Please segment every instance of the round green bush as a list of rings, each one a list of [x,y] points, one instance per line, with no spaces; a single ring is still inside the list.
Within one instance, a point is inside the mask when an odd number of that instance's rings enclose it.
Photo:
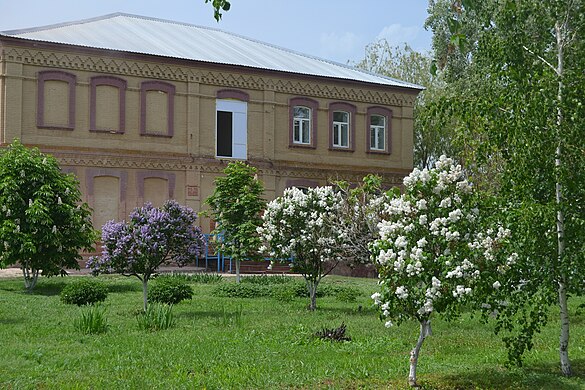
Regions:
[[[95,303],[102,302],[107,298],[108,292],[107,287],[102,283],[92,278],[87,277],[83,278],[80,278],[65,286],[60,295],[62,302],[68,304],[74,304],[79,306],[95,304]]]
[[[153,302],[158,302],[163,304],[172,305],[177,304],[185,300],[191,299],[194,293],[192,287],[179,278],[169,277],[158,277],[149,289],[148,294],[148,299]]]

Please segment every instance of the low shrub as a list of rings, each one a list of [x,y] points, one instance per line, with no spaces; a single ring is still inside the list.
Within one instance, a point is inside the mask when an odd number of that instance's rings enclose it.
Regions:
[[[96,334],[103,333],[107,331],[109,327],[105,314],[105,308],[104,308],[97,305],[82,309],[80,316],[74,320],[74,328],[80,332],[84,334]]]
[[[219,283],[223,281],[223,276],[219,274],[212,274],[201,273],[197,274],[193,274],[188,276],[188,280],[195,283],[208,284],[210,284]]]
[[[251,276],[241,277],[241,283],[247,283],[263,285],[269,286],[274,285],[287,284],[293,282],[294,278],[289,276],[281,275],[255,275]]]
[[[138,327],[140,330],[155,331],[167,329],[173,327],[175,324],[175,320],[172,311],[172,305],[163,304],[154,302],[148,305],[147,310],[137,316]]]
[[[177,280],[181,280],[185,282],[189,282],[205,284],[209,284],[218,283],[223,281],[223,276],[219,274],[195,273],[196,274],[176,273],[172,273],[168,274],[163,274],[158,276],[157,278],[172,278]]]
[[[157,302],[169,305],[177,304],[185,300],[192,299],[193,293],[194,293],[192,287],[187,284],[182,280],[173,276],[169,277],[161,277],[156,278],[148,292],[148,300],[152,302]]]
[[[102,283],[93,278],[85,277],[74,281],[65,286],[61,292],[61,302],[68,304],[74,304],[80,306],[85,305],[89,305],[104,301],[107,297],[108,293],[107,287]]]
[[[270,289],[266,286],[256,284],[246,283],[226,283],[217,286],[214,291],[215,295],[223,297],[238,298],[253,298],[269,296],[270,294]]]
[[[339,301],[346,302],[355,302],[360,294],[359,290],[353,287],[347,286],[336,286],[335,289],[335,296]]]

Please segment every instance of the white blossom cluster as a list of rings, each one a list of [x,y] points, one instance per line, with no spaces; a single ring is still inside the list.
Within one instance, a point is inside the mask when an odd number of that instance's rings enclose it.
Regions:
[[[319,187],[302,190],[295,187],[284,190],[284,194],[269,203],[263,217],[263,226],[257,229],[266,245],[259,249],[269,254],[271,258],[286,259],[294,255],[295,261],[311,261],[316,260],[322,262],[330,260],[339,260],[344,240],[344,233],[336,231],[330,222],[337,219],[341,203],[341,196],[334,191],[332,187]]]
[[[479,211],[473,203],[473,187],[465,178],[462,167],[443,155],[432,169],[414,170],[404,181],[405,193],[388,201],[385,210],[385,219],[379,223],[379,239],[372,244],[372,253],[380,274],[380,291],[372,296],[382,315],[387,320],[386,325],[408,318],[427,319],[438,307],[448,310],[466,302],[488,286],[493,290],[501,289],[501,279],[496,279],[514,264],[517,258],[516,254],[503,255],[502,249],[510,237],[510,231],[502,227],[484,230],[479,221]]]

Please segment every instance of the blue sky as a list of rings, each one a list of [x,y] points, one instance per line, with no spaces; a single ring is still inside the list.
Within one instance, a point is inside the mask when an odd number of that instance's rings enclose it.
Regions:
[[[222,21],[218,24],[213,17],[212,7],[201,0],[0,0],[0,31],[40,26],[94,17],[116,12],[123,12],[213,27],[311,55],[343,63],[359,61],[364,55],[365,45],[384,37],[395,46],[405,42],[418,51],[429,51],[431,44],[431,33],[423,28],[427,13],[428,0],[231,0],[232,9],[224,15]]]

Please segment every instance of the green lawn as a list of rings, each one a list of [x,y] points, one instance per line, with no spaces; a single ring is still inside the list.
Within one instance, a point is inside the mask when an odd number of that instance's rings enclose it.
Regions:
[[[408,366],[408,355],[418,335],[418,326],[413,322],[386,330],[371,307],[370,295],[375,291],[375,280],[329,277],[322,283],[353,286],[361,292],[356,302],[344,302],[333,296],[318,299],[318,312],[306,311],[307,299],[297,298],[285,303],[273,298],[225,298],[213,296],[217,285],[192,283],[195,293],[193,300],[175,306],[176,327],[168,330],[148,332],[138,330],[136,315],[141,309],[141,284],[135,278],[99,277],[109,285],[110,293],[106,301],[106,314],[111,326],[107,334],[82,336],[72,326],[81,309],[60,303],[59,291],[76,277],[41,279],[34,294],[24,293],[21,279],[0,279],[0,389],[125,389],[289,389],[322,389],[405,388]],[[558,376],[557,322],[553,321],[536,341],[534,349],[527,355],[524,368],[506,369],[504,365],[506,353],[499,339],[493,336],[491,328],[468,316],[450,323],[436,319],[433,324],[433,335],[424,344],[419,362],[419,381],[426,389],[579,389],[585,388],[585,312],[575,314],[585,298],[572,298],[571,354],[576,375],[569,379]],[[315,339],[312,334],[324,327],[338,327],[343,320],[353,341],[338,343]],[[226,278],[222,283],[234,283]]]

